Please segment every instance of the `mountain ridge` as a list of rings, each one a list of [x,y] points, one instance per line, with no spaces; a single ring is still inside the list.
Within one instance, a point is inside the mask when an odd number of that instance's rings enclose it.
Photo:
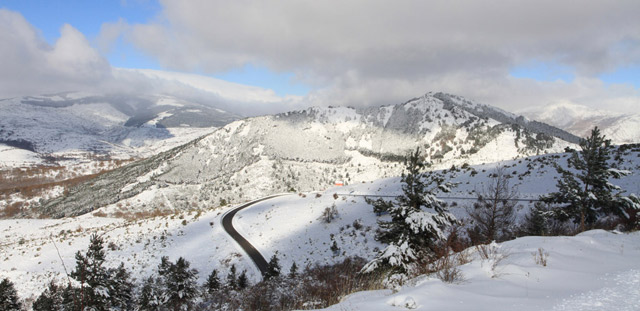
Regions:
[[[273,115],[249,118],[233,122],[201,138],[158,157],[164,159],[162,163],[149,159],[147,168],[134,174],[126,172],[136,167],[134,163],[117,170],[112,174],[99,177],[91,186],[82,185],[70,191],[69,196],[56,199],[45,204],[42,209],[45,214],[56,217],[77,215],[114,202],[96,197],[95,192],[104,197],[125,199],[145,192],[151,199],[141,209],[149,209],[165,206],[187,209],[190,203],[215,205],[220,201],[234,202],[292,190],[309,191],[326,189],[337,181],[358,183],[401,174],[401,162],[409,151],[421,146],[424,156],[437,168],[445,168],[454,165],[486,163],[551,152],[560,152],[573,144],[554,136],[563,131],[544,132],[545,127],[534,132],[515,122],[515,115],[502,113],[502,117],[515,123],[502,123],[487,115],[501,115],[500,110],[468,101],[463,104],[476,107],[473,114],[454,101],[450,95],[428,93],[423,96],[402,104],[364,108],[334,107],[315,107]],[[93,206],[82,206],[77,202],[90,202]],[[444,102],[437,96],[451,99]],[[128,190],[122,192],[120,186]]]

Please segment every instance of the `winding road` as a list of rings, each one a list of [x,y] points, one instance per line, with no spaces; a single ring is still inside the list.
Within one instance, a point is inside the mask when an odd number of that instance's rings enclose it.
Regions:
[[[289,194],[278,194],[269,196],[253,201],[246,203],[231,210],[222,216],[222,225],[225,230],[241,247],[259,269],[262,275],[266,273],[268,264],[266,260],[252,244],[239,233],[233,226],[232,221],[237,212],[258,203],[277,197],[283,196]]]

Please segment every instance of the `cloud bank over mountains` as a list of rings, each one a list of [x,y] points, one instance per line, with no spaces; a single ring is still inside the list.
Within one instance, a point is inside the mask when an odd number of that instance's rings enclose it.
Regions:
[[[157,78],[150,83],[147,75],[124,78],[102,56],[116,40],[122,39],[156,60],[167,70],[213,74],[250,64],[266,67],[275,72],[292,72],[296,80],[312,87],[312,91],[304,98],[268,96],[269,106],[261,111],[279,111],[311,105],[340,105],[363,106],[398,103],[429,91],[443,91],[457,94],[512,111],[535,106],[560,103],[572,103],[624,112],[635,112],[640,104],[640,90],[630,84],[608,84],[599,79],[600,74],[640,64],[640,2],[622,1],[559,2],[546,0],[526,3],[503,0],[480,2],[359,0],[355,1],[214,1],[196,0],[192,1],[161,1],[163,8],[156,18],[145,24],[130,24],[123,20],[103,24],[101,33],[94,41],[96,48],[72,26],[64,25],[57,43],[51,47],[38,37],[38,32],[16,12],[0,11],[1,39],[0,56],[11,61],[0,64],[0,95],[65,90],[81,87],[138,91],[158,89]],[[572,81],[555,80],[547,81],[512,77],[511,68],[532,62],[557,63],[572,69]],[[188,93],[191,86],[179,83],[171,88],[164,79],[162,89],[176,88]]]

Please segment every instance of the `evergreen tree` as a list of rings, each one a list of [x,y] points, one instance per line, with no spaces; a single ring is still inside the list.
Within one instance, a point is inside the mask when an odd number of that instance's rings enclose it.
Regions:
[[[159,272],[163,286],[162,297],[162,301],[166,303],[170,310],[178,311],[179,310],[189,310],[193,307],[194,299],[197,295],[197,286],[196,281],[198,272],[194,269],[190,269],[190,263],[181,256],[175,263],[170,263],[166,257],[161,258],[161,263],[159,267]]]
[[[374,201],[370,201],[374,206],[374,212],[379,215],[386,213],[390,215],[390,220],[378,220],[380,230],[375,239],[390,244],[377,255],[374,260],[365,265],[362,272],[371,272],[378,269],[389,268],[395,272],[405,273],[409,267],[419,258],[428,259],[433,257],[437,240],[445,238],[443,229],[455,222],[455,217],[446,211],[445,203],[435,197],[436,191],[448,192],[450,184],[444,182],[443,176],[433,173],[424,173],[423,171],[426,165],[421,158],[419,147],[405,159],[405,171],[401,177],[403,194],[397,197],[395,201],[385,201],[381,199]]]
[[[274,254],[271,258],[269,262],[267,267],[267,271],[265,272],[264,279],[267,280],[274,278],[278,278],[280,276],[281,268],[279,261],[276,255]]]
[[[22,305],[19,299],[17,292],[14,287],[14,285],[9,279],[5,278],[0,282],[0,310],[21,310]]]
[[[110,300],[112,307],[117,310],[129,310],[133,309],[134,303],[134,298],[133,294],[134,286],[130,279],[130,274],[125,267],[123,262],[121,263],[118,268],[109,270],[109,275],[111,276],[109,285]]]
[[[104,242],[102,238],[96,234],[90,236],[90,243],[87,251],[85,255],[79,252],[76,253],[76,265],[75,270],[71,272],[71,276],[78,281],[81,285],[79,298],[82,309],[87,308],[93,308],[96,310],[108,310],[110,307],[110,299],[109,286],[110,282],[108,270],[104,267],[105,259]]]
[[[51,281],[48,286],[33,303],[32,307],[34,311],[57,311],[63,309],[63,290],[55,284],[55,282]]]
[[[293,262],[290,268],[290,270],[288,276],[289,278],[293,279],[297,277],[298,273],[298,268],[295,262]]]
[[[239,290],[243,290],[247,288],[249,284],[248,283],[248,279],[246,274],[246,270],[243,270],[241,274],[239,275],[237,284]]]
[[[150,277],[145,280],[141,289],[140,295],[138,301],[138,306],[139,310],[144,311],[156,311],[161,310],[161,307],[164,303],[162,295],[162,290],[158,284],[158,280],[153,277]]]
[[[205,284],[205,289],[207,293],[212,294],[213,294],[220,289],[220,280],[218,276],[218,273],[216,269],[213,269],[209,276],[208,276],[207,280]]]
[[[524,218],[523,223],[520,229],[522,235],[529,236],[547,236],[550,230],[549,226],[548,221],[549,210],[540,202],[536,202],[535,206],[528,213]]]
[[[81,303],[80,298],[81,294],[81,290],[72,286],[73,285],[69,284],[62,290],[62,310],[81,310]]]
[[[340,248],[338,246],[336,241],[334,240],[330,248],[330,249],[332,252],[334,256],[340,255],[339,254]]]
[[[627,172],[610,169],[608,162],[610,158],[611,142],[602,135],[596,126],[591,132],[591,136],[581,140],[579,144],[581,148],[580,153],[574,150],[568,160],[568,166],[574,170],[566,169],[556,166],[557,171],[563,176],[557,182],[558,191],[542,198],[544,202],[562,204],[564,209],[557,215],[561,218],[569,218],[580,224],[580,230],[585,231],[588,225],[595,223],[599,216],[615,214],[620,215],[623,210],[618,201],[614,197],[613,191],[620,188],[608,182],[610,178],[618,178]]]
[[[230,270],[228,274],[227,275],[227,284],[226,284],[228,288],[233,290],[237,290],[237,283],[236,268],[234,263],[230,268]]]

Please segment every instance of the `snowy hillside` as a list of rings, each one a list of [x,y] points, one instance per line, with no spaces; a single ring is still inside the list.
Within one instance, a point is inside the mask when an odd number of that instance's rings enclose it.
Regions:
[[[81,93],[62,93],[54,95],[26,97],[0,100],[0,143],[44,156],[51,155],[63,157],[82,152],[98,155],[110,155],[117,158],[144,157],[164,149],[152,146],[160,142],[169,143],[174,140],[173,146],[187,142],[190,133],[204,134],[207,130],[183,130],[187,128],[219,127],[237,119],[237,116],[212,107],[165,96],[100,95]],[[3,159],[0,165],[7,165]],[[12,163],[16,162],[14,157]]]
[[[42,284],[52,278],[63,280],[64,267],[73,268],[75,251],[86,249],[89,233],[103,234],[108,244],[107,260],[113,267],[123,261],[138,281],[154,272],[162,255],[168,255],[172,261],[183,255],[199,272],[199,283],[214,267],[224,276],[233,263],[241,271],[246,269],[252,282],[258,281],[258,272],[241,249],[224,231],[220,222],[224,212],[231,209],[202,201],[185,201],[189,206],[177,206],[170,200],[165,200],[154,209],[141,210],[170,187],[152,188],[130,198],[119,201],[85,215],[60,219],[22,219],[0,220],[0,234],[3,238],[0,248],[0,276],[12,279],[24,298],[42,291]],[[393,304],[404,304],[410,295],[416,305],[426,309],[433,290],[442,290],[449,298],[464,292],[476,293],[462,300],[467,308],[470,303],[494,304],[499,302],[495,296],[506,296],[505,306],[525,302],[528,287],[532,306],[551,306],[603,288],[597,278],[605,278],[605,285],[631,281],[617,274],[638,268],[638,234],[616,235],[609,233],[591,232],[576,237],[556,238],[525,238],[505,243],[500,252],[513,254],[492,269],[489,261],[476,258],[461,269],[467,281],[456,285],[445,285],[438,280],[422,279],[408,285],[398,293],[378,292],[357,294],[345,301],[348,306],[371,302],[383,309]],[[364,196],[395,195],[400,193],[400,178],[394,177],[340,187],[332,187],[324,191],[288,195],[259,203],[238,213],[234,219],[234,226],[266,257],[277,254],[286,270],[294,261],[301,267],[311,263],[337,263],[349,256],[359,256],[370,260],[383,245],[374,240],[377,218],[370,205],[365,202]],[[505,167],[512,176],[509,183],[518,187],[519,197],[523,199],[517,208],[520,219],[538,196],[555,190],[555,180],[558,176],[552,164],[566,165],[567,154],[552,154],[473,166],[459,166],[438,172],[447,179],[458,184],[452,192],[439,194],[449,204],[451,212],[460,219],[466,218],[464,206],[471,205],[497,166]],[[612,166],[633,171],[632,175],[613,181],[629,193],[640,193],[640,148],[617,151],[618,160],[612,160]],[[548,267],[536,266],[533,254],[539,247],[549,253]],[[327,223],[321,219],[323,210],[335,205],[338,214],[334,221]],[[544,289],[558,280],[571,277],[577,282],[562,284],[564,290],[553,293],[553,287]],[[494,286],[501,291],[501,295],[492,295],[481,289]],[[602,264],[604,258],[615,260],[615,265]],[[451,300],[442,298],[437,306],[442,306]],[[338,250],[330,249],[335,240]],[[56,246],[65,265],[59,260]],[[543,299],[548,295],[554,299],[547,301]]]
[[[555,128],[532,122],[525,122],[508,113],[455,96],[439,93],[431,93],[399,105],[360,109],[342,107],[315,108],[236,121],[189,145],[161,156],[163,162],[147,161],[142,171],[137,163],[102,176],[90,184],[73,189],[68,196],[48,202],[41,211],[51,216],[75,215],[143,193],[146,199],[144,204],[135,204],[140,209],[156,209],[161,203],[179,207],[186,207],[193,203],[216,206],[221,200],[236,202],[291,190],[304,191],[323,190],[339,181],[349,184],[400,175],[401,161],[410,150],[420,147],[437,169],[454,165],[486,163],[551,152],[559,152],[573,144],[557,137],[564,137],[575,142],[576,137]],[[132,174],[131,169],[139,170]]]
[[[583,137],[587,136],[593,127],[597,126],[601,129],[603,134],[615,144],[634,143],[640,142],[640,115],[636,114],[618,114],[607,111],[597,110],[591,109],[585,106],[574,104],[565,103],[546,106],[540,109],[523,111],[523,114],[529,118],[544,122],[563,129],[578,136]]]

